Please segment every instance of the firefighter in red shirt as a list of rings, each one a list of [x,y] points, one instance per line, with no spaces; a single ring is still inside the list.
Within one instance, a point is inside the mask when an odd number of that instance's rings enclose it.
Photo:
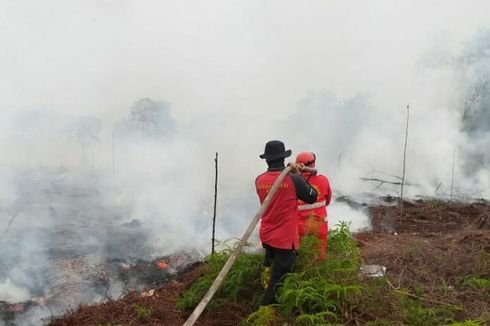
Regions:
[[[300,240],[304,235],[316,234],[320,242],[320,259],[324,260],[326,256],[328,236],[327,206],[329,205],[332,197],[332,193],[328,178],[323,175],[315,174],[308,172],[301,172],[304,179],[318,192],[318,196],[316,202],[312,204],[301,201],[298,202],[299,218],[299,232]],[[306,165],[304,166],[315,168],[316,155],[311,152],[300,152],[296,158],[296,163]]]
[[[298,210],[297,203],[298,199],[310,204],[316,202],[317,192],[298,174],[299,164],[293,164],[293,173],[289,173],[284,179],[261,218],[260,239],[265,250],[265,258],[264,262],[265,268],[271,268],[270,280],[262,301],[263,306],[274,303],[277,289],[284,275],[291,272],[297,257],[296,251],[299,247],[298,224]],[[291,150],[285,150],[285,145],[280,141],[274,140],[266,143],[264,153],[259,157],[266,160],[268,167],[267,171],[257,177],[255,183],[257,193],[262,204],[275,181],[285,167],[284,160],[291,155]]]

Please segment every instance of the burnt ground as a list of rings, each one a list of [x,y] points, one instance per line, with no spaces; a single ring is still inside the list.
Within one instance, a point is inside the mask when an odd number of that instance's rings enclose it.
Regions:
[[[477,274],[490,280],[490,205],[485,203],[464,204],[463,203],[423,202],[405,203],[404,209],[406,214],[400,220],[400,210],[395,206],[378,206],[369,208],[373,226],[372,231],[355,234],[355,238],[360,248],[365,264],[384,265],[387,269],[387,278],[394,289],[418,289],[418,293],[409,294],[414,298],[423,300],[429,306],[461,306],[465,308],[455,316],[457,320],[484,318],[490,320],[490,303],[487,298],[481,297],[481,292],[470,286],[463,286],[469,275]],[[371,316],[375,318],[383,316]]]
[[[490,279],[490,205],[484,202],[469,204],[434,201],[406,202],[404,206],[404,216],[400,220],[400,210],[395,206],[377,206],[369,207],[373,226],[373,230],[356,234],[355,238],[361,250],[365,264],[378,264],[387,267],[387,278],[394,289],[419,289],[408,295],[422,300],[428,305],[457,305],[465,307],[454,317],[459,320],[486,317],[490,308],[490,303],[475,289],[470,286],[462,287],[466,276],[475,273]],[[50,323],[54,326],[70,325],[182,325],[187,316],[176,309],[176,299],[202,271],[197,266],[188,273],[151,293],[143,294],[132,292],[117,300],[111,300],[97,305],[83,306]],[[203,314],[196,325],[239,325],[241,320],[251,312],[247,307],[231,306],[226,309]],[[386,317],[382,314],[397,313],[388,306],[370,312],[369,320]],[[137,307],[144,307],[152,311],[147,319],[138,318]]]

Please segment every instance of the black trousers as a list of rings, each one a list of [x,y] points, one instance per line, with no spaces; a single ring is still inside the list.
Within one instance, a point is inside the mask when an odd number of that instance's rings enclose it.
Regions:
[[[285,274],[292,272],[295,263],[297,259],[297,253],[293,245],[291,249],[282,249],[276,248],[264,243],[265,252],[264,267],[271,267],[271,277],[270,282],[261,303],[263,306],[276,303],[276,299],[275,296],[283,278],[284,278]]]

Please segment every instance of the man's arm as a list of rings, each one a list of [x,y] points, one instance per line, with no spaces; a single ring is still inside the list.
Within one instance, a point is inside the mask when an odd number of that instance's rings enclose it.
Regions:
[[[295,186],[296,190],[297,197],[301,200],[309,204],[312,204],[316,202],[317,198],[317,191],[306,182],[301,175],[292,173],[289,174]]]

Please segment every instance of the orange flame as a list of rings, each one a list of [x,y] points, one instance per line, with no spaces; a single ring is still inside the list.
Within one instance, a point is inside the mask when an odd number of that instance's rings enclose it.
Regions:
[[[163,260],[159,260],[156,264],[158,268],[162,269],[166,269],[168,268],[168,264],[167,262]]]

